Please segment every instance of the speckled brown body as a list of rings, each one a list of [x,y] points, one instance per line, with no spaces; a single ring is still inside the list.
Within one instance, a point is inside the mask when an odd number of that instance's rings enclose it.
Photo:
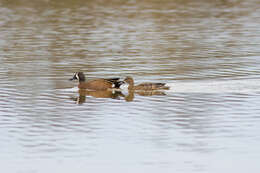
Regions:
[[[164,86],[167,84],[163,83],[153,83],[149,82],[143,83],[140,84],[135,86],[134,83],[134,82],[133,78],[128,76],[124,81],[125,82],[129,84],[128,89],[131,90],[158,90],[162,89],[164,90],[168,90],[169,88],[168,86]]]

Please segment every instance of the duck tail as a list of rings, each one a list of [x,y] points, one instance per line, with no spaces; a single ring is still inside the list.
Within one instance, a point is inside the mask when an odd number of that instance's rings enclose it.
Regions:
[[[171,88],[168,86],[164,86],[167,84],[165,83],[154,83],[156,89],[161,89],[168,90]]]
[[[164,86],[159,89],[169,90],[171,88],[168,86]]]

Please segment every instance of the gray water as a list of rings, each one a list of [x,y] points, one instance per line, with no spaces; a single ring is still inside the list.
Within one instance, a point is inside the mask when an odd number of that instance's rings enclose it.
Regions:
[[[258,0],[215,0],[208,1],[204,0],[122,1],[118,0],[106,1],[80,1],[36,0],[32,2],[28,0],[12,1],[0,0],[0,144],[0,158],[1,172],[9,173],[84,172],[186,172],[237,172],[259,172],[260,147],[260,58],[260,10]],[[76,83],[67,80],[77,71],[83,71],[89,79],[99,77],[119,77],[132,76],[136,83],[147,82],[166,82],[171,90],[146,93],[129,93],[125,89],[121,93],[97,92],[77,92]]]

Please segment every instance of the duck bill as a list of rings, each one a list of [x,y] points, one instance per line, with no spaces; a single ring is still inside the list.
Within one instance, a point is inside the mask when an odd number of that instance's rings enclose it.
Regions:
[[[77,80],[77,78],[75,74],[73,77],[68,80],[70,81]]]

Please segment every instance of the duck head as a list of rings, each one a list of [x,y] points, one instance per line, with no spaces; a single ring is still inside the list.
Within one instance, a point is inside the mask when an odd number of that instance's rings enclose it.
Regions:
[[[126,83],[132,85],[134,84],[134,81],[132,77],[128,76],[124,79],[125,84]]]
[[[70,81],[74,80],[78,80],[80,82],[84,82],[85,80],[85,76],[83,72],[76,72],[72,78],[68,80],[72,80]]]

